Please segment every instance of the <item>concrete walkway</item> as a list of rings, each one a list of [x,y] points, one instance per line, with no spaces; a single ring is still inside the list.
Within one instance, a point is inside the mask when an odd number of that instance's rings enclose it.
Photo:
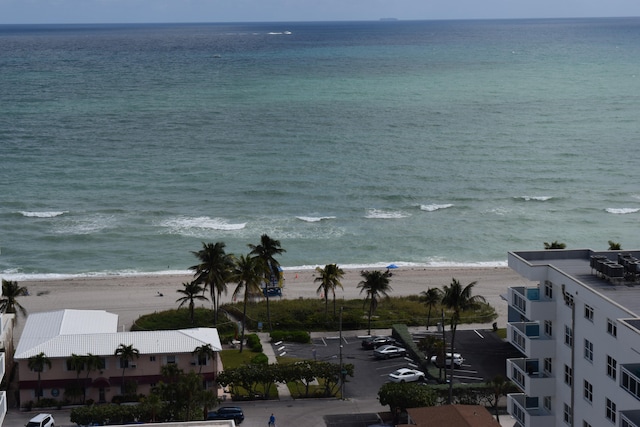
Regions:
[[[270,334],[265,332],[259,332],[257,334],[260,340],[261,344],[263,348],[263,353],[267,356],[269,364],[278,363],[276,356],[276,350],[272,344],[270,338]],[[293,400],[289,390],[286,384],[280,383],[276,383],[277,390],[278,392],[279,400]]]

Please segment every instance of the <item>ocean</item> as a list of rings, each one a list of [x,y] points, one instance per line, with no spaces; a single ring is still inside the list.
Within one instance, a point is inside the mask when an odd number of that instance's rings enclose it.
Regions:
[[[287,250],[279,259],[285,269],[338,263],[341,267],[426,266],[502,266],[510,250],[544,249],[543,242],[562,241],[570,248],[607,249],[609,239],[628,249],[640,249],[639,123],[640,87],[640,18],[535,20],[102,25],[2,25],[0,33],[0,277],[13,280],[84,275],[157,274],[186,271],[204,242],[226,242],[228,253],[246,254],[265,232]]]

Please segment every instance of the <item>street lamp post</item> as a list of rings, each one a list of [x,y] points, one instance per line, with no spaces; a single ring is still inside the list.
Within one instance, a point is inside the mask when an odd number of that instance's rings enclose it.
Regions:
[[[340,380],[341,400],[345,400],[344,390],[345,382],[345,376],[343,362],[343,358],[342,351],[343,347],[342,334],[342,322],[343,308],[341,305],[340,309],[339,322],[339,353],[340,375]]]

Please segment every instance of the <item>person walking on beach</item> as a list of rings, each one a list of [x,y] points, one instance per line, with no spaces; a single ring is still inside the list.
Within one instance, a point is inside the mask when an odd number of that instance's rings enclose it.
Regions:
[[[269,419],[268,427],[275,427],[275,417],[273,413],[272,413]]]

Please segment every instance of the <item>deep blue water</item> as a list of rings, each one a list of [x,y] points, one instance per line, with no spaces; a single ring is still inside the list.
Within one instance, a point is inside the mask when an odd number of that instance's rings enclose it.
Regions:
[[[637,152],[640,56],[640,19],[619,19],[221,24],[0,26],[0,272],[3,277],[66,274],[154,273],[188,268],[202,242],[225,241],[230,252],[242,254],[265,233],[279,240],[287,251],[280,259],[284,266],[312,266],[336,262],[343,266],[471,264],[504,264],[507,250],[540,249],[545,241],[561,240],[569,247],[606,248],[610,239],[629,249],[640,249]]]

